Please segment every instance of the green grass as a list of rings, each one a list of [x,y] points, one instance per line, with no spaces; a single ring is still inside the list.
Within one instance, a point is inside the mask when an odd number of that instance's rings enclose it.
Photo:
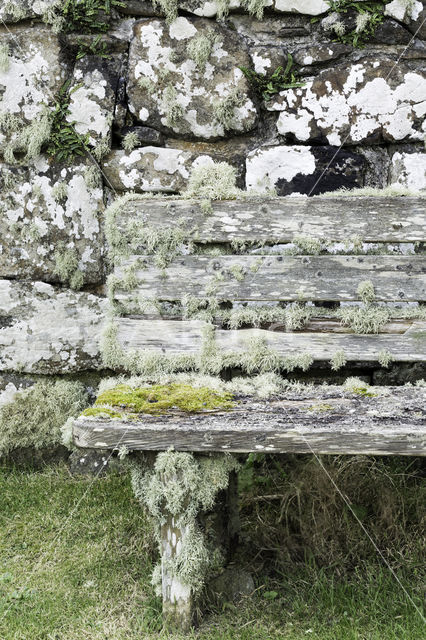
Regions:
[[[6,640],[129,640],[172,637],[161,631],[161,606],[150,585],[150,574],[155,558],[155,542],[148,522],[133,496],[126,476],[114,474],[98,480],[72,478],[63,465],[35,473],[0,469],[0,639]],[[190,636],[206,640],[262,640],[284,638],[295,640],[310,638],[321,640],[415,640],[425,637],[421,619],[389,571],[377,561],[356,569],[344,579],[338,579],[336,569],[331,573],[308,564],[297,564],[294,569],[262,579],[262,571],[257,574],[257,592],[237,606],[229,604],[206,618],[199,630]],[[421,575],[411,566],[409,572],[399,571],[399,578],[420,607]]]

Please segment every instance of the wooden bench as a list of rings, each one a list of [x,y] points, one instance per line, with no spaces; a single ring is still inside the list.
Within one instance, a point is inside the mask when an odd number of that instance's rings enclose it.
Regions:
[[[176,199],[131,199],[109,211],[106,229],[114,268],[108,289],[116,317],[109,328],[105,352],[106,365],[118,370],[148,375],[192,369],[206,374],[247,375],[270,371],[307,377],[312,366],[320,366],[330,380],[343,369],[345,376],[358,371],[369,373],[407,365],[423,368],[426,354],[425,317],[426,284],[424,250],[426,220],[424,200],[413,198],[333,198],[317,197],[201,203]],[[174,451],[193,452],[196,460],[212,453],[284,452],[326,454],[425,455],[424,388],[417,386],[364,387],[357,393],[333,383],[329,386],[289,387],[265,400],[237,393],[232,409],[190,414],[181,411],[119,419],[82,416],[73,423],[74,442],[78,447],[143,452]],[[161,528],[162,575],[164,614],[177,625],[187,629],[192,622],[196,603],[190,588],[173,574],[167,559],[178,558],[188,532],[177,524],[177,515],[165,511]],[[236,479],[218,497],[219,530],[225,548],[235,536],[226,523],[235,521]],[[162,483],[179,482],[179,472],[161,475]]]

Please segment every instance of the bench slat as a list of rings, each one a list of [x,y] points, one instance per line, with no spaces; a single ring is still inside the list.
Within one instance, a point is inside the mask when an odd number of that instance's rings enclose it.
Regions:
[[[288,453],[403,455],[426,455],[425,409],[426,391],[420,388],[372,388],[373,392],[386,394],[376,397],[349,396],[337,388],[324,391],[316,388],[311,395],[296,399],[277,398],[262,402],[243,397],[232,411],[201,414],[176,414],[158,417],[145,415],[137,422],[80,418],[73,425],[74,442],[78,447],[112,449],[124,446],[131,450],[166,450],[171,447],[183,451],[207,452],[211,451]]]
[[[146,268],[136,270],[138,284],[130,293],[160,300],[179,300],[186,294],[202,299],[211,295],[211,286],[216,286],[216,296],[223,300],[271,301],[278,300],[294,301],[300,299],[316,301],[359,301],[357,290],[359,283],[365,280],[371,280],[375,288],[376,299],[383,301],[426,301],[426,262],[424,256],[346,256],[276,256],[236,255],[215,257],[187,255],[176,259],[168,266],[165,278],[163,270],[155,266],[153,258],[149,256],[142,257]],[[124,270],[138,258],[134,257],[115,270],[115,275],[122,279],[125,274]],[[118,289],[114,297],[120,302],[128,299],[129,293]],[[216,277],[224,277],[217,282]]]
[[[264,339],[268,346],[284,357],[303,352],[309,352],[315,360],[328,360],[336,351],[343,350],[348,361],[377,361],[379,352],[385,350],[391,353],[395,362],[410,362],[426,360],[426,323],[422,321],[414,322],[405,334],[372,334],[366,335],[333,333],[277,332],[261,329],[249,329],[231,330],[215,329],[215,336],[218,348],[225,353],[247,350],[247,343],[252,339]],[[204,323],[196,320],[188,321],[158,320],[129,318],[119,318],[117,338],[124,350],[138,349],[146,352],[153,351],[160,353],[198,353],[202,347],[202,334]]]
[[[411,197],[398,198],[366,197],[328,198],[314,197],[310,198],[288,198],[239,201],[222,201],[212,202],[212,212],[208,216],[201,210],[199,201],[156,199],[135,200],[127,202],[117,220],[118,228],[123,232],[131,219],[156,227],[167,225],[175,226],[178,219],[182,222],[182,226],[189,231],[196,230],[199,240],[206,243],[216,242],[227,243],[234,239],[279,243],[292,242],[295,236],[302,234],[338,242],[346,240],[358,234],[365,242],[412,242],[425,240],[426,216],[426,199]]]

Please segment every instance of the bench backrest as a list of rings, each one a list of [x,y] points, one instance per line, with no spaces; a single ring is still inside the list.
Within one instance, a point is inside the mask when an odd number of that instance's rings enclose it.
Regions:
[[[307,369],[313,361],[328,361],[335,370],[347,362],[355,361],[387,363],[424,361],[426,353],[426,325],[425,318],[426,284],[424,251],[425,231],[425,201],[417,198],[337,198],[315,197],[209,202],[161,198],[129,200],[124,206],[115,210],[108,221],[108,238],[114,265],[109,291],[118,313],[116,337],[123,352],[175,356],[176,369],[188,367],[184,357],[204,354],[204,363],[222,357],[215,370],[225,365],[264,370],[281,366],[290,371],[297,367]]]

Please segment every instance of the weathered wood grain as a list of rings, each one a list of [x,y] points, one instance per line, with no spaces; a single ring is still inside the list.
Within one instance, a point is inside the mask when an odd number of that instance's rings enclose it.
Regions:
[[[361,281],[372,280],[377,300],[386,301],[426,301],[426,260],[424,256],[340,256],[270,256],[243,255],[214,257],[202,255],[189,255],[176,258],[165,271],[155,266],[153,257],[143,256],[143,268],[136,271],[137,285],[130,294],[163,300],[179,300],[185,295],[204,298],[212,294],[223,300],[233,300],[272,301],[276,300],[349,301],[360,300],[356,290]],[[136,256],[115,269],[115,275],[124,279],[125,269],[133,264]],[[124,302],[129,298],[129,292],[118,289],[115,294],[116,300]]]
[[[233,411],[199,414],[176,413],[160,416],[143,415],[138,422],[79,418],[73,424],[74,443],[81,448],[113,449],[120,445],[132,450],[166,450],[171,447],[177,450],[198,452],[209,451],[288,453],[403,455],[426,456],[425,388],[373,387],[376,397],[357,396],[345,393],[338,386],[325,389],[318,388],[299,397],[288,395],[262,401],[241,397]]]
[[[282,243],[290,242],[298,235],[302,234],[338,242],[346,240],[358,234],[365,242],[409,242],[425,240],[426,218],[426,200],[421,198],[346,197],[324,198],[320,196],[311,198],[284,198],[241,201],[222,201],[212,202],[212,213],[208,215],[201,211],[199,201],[160,199],[128,201],[117,219],[118,228],[124,232],[129,221],[136,220],[156,228],[165,225],[175,226],[178,220],[192,236],[205,243],[215,242],[227,243],[235,239],[251,241]]]
[[[285,333],[261,329],[247,329],[233,330],[215,329],[215,339],[219,350],[223,353],[244,352],[252,339],[262,339],[268,347],[274,349],[278,355],[285,357],[308,351],[315,360],[329,360],[336,351],[343,349],[348,361],[377,361],[379,352],[388,349],[396,362],[410,362],[426,360],[426,322],[419,321],[413,323],[405,334],[371,334],[367,335],[308,332]],[[204,322],[196,321],[151,320],[130,318],[119,318],[118,323],[118,341],[125,351],[135,349],[160,353],[196,353],[201,351]]]

